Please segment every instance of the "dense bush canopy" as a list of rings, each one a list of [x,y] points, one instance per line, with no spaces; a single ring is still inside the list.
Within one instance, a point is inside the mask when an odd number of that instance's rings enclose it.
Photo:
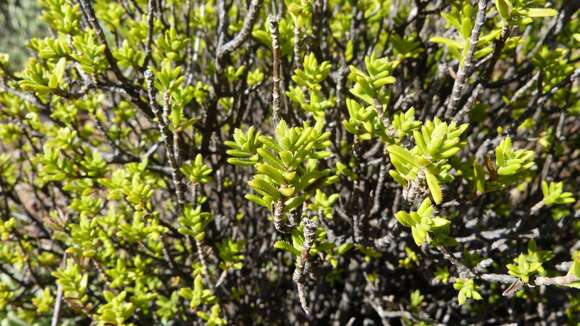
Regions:
[[[270,0],[39,0],[40,18],[51,31],[25,42],[29,52],[2,45],[0,57],[0,316],[6,325],[162,325],[201,324],[276,325],[312,323],[320,325],[566,323],[580,323],[580,229],[578,195],[580,173],[579,30],[578,1],[478,0]],[[33,26],[28,14],[14,15],[20,2],[11,0],[0,17],[11,26]],[[14,53],[29,53],[26,60],[15,60]]]

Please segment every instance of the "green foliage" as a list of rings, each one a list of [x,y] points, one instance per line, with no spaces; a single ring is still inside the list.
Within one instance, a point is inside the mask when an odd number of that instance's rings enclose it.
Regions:
[[[410,304],[413,309],[417,309],[420,308],[421,304],[423,303],[424,297],[421,293],[421,291],[419,290],[413,290],[415,291],[411,292],[410,299]]]
[[[520,24],[524,25],[532,23],[532,18],[537,18],[554,16],[558,13],[556,10],[549,8],[538,8],[530,7],[528,6],[534,2],[519,0],[495,0],[495,6],[502,19],[509,24]]]
[[[183,215],[178,220],[180,226],[178,230],[180,234],[188,235],[193,237],[197,240],[200,241],[204,239],[206,234],[205,231],[206,226],[212,221],[213,217],[210,212],[203,212],[201,206],[197,206],[195,209],[189,205],[184,208]]]
[[[210,167],[203,163],[203,157],[199,153],[194,160],[190,162],[185,164],[181,166],[181,171],[188,179],[192,184],[206,184],[211,180],[210,176],[213,171]]]
[[[260,145],[257,138],[260,136],[260,132],[256,131],[254,127],[249,127],[245,135],[240,129],[236,129],[233,134],[234,141],[225,141],[224,144],[230,148],[230,149],[225,152],[232,157],[228,158],[228,163],[235,165],[246,166],[254,166],[258,161],[258,157],[257,150]]]
[[[570,54],[567,50],[560,48],[552,50],[546,47],[543,47],[532,60],[533,64],[543,72],[542,88],[544,92],[548,92],[565,78],[576,69],[574,65],[570,64],[566,58]]]
[[[34,91],[41,94],[45,94],[49,92],[59,93],[59,91],[64,91],[66,87],[64,79],[65,75],[66,62],[66,58],[61,58],[58,62],[47,69],[44,69],[40,63],[33,59],[29,61],[22,75],[23,79],[19,85],[24,89]]]
[[[52,273],[58,283],[63,289],[64,297],[77,301],[82,304],[86,302],[89,298],[87,294],[88,287],[89,275],[81,272],[81,266],[71,260],[69,260],[64,268],[60,268]]]
[[[377,58],[374,53],[370,56],[366,56],[364,61],[366,70],[366,73],[353,66],[350,67],[350,72],[349,79],[353,81],[354,85],[350,90],[351,93],[368,105],[380,109],[388,104],[390,99],[390,93],[387,88],[388,85],[392,85],[396,82],[396,78],[390,75],[400,62],[396,61],[391,61],[387,58]]]
[[[546,181],[542,181],[542,192],[544,197],[542,202],[547,206],[551,206],[557,204],[568,204],[576,202],[571,192],[563,192],[563,182],[550,182],[549,185]]]
[[[125,301],[127,293],[124,291],[116,295],[112,292],[108,291],[104,291],[103,294],[107,303],[99,307],[96,318],[100,325],[106,325],[110,324],[121,325],[132,325],[132,323],[125,323],[132,315],[135,310],[134,304]]]
[[[528,250],[527,254],[521,254],[516,258],[514,260],[514,264],[507,264],[508,274],[519,277],[524,283],[528,283],[530,276],[536,274],[543,275],[545,274],[545,270],[542,265],[546,261],[550,260],[553,256],[551,252],[538,249],[534,240],[530,240],[528,243]]]
[[[296,69],[292,79],[299,87],[290,87],[287,93],[289,98],[307,112],[311,112],[316,120],[322,120],[324,117],[324,112],[333,106],[334,102],[332,98],[328,99],[324,99],[320,84],[327,78],[332,67],[327,60],[319,64],[314,54],[310,53],[304,57],[303,69]]]
[[[483,299],[480,293],[478,292],[479,290],[478,286],[475,284],[473,279],[457,279],[453,286],[458,291],[458,301],[460,305],[465,304],[466,300],[470,298],[474,300],[481,300]]]
[[[41,2],[44,8],[42,17],[52,28],[64,34],[76,35],[80,30],[79,22],[81,18],[80,6],[78,4],[72,5],[72,2],[64,0],[49,0]]]
[[[239,132],[235,144],[231,142],[226,144],[231,148],[244,149],[255,149],[257,156],[255,163],[256,173],[253,179],[248,183],[257,194],[248,194],[245,198],[274,212],[273,203],[278,202],[282,203],[284,212],[289,212],[297,208],[309,198],[317,185],[329,185],[337,179],[331,175],[331,169],[318,167],[318,162],[331,154],[324,149],[330,144],[328,139],[331,134],[323,131],[323,124],[319,121],[313,128],[306,124],[302,127],[289,128],[285,122],[281,120],[276,129],[275,137],[262,135],[252,138],[251,129],[245,138]],[[252,153],[244,152],[240,153],[230,150],[228,154],[233,155],[243,154],[247,157]],[[230,159],[231,164],[240,164],[239,160]],[[254,138],[261,146],[257,147]],[[251,157],[255,157],[254,153]]]
[[[0,320],[7,325],[49,325],[55,317],[58,325],[94,325],[269,324],[289,323],[340,324],[372,320],[398,324],[499,324],[513,322],[508,315],[537,321],[529,307],[541,302],[552,324],[576,323],[580,304],[573,292],[580,285],[580,256],[575,245],[580,234],[576,198],[578,88],[577,51],[579,38],[576,8],[570,1],[511,0],[438,2],[401,0],[170,1],[42,0],[7,0],[0,3],[0,173]],[[513,304],[509,296],[524,286],[531,289],[517,293],[527,304]],[[573,259],[566,275],[555,276],[568,259],[569,250]],[[537,241],[550,250],[540,250],[530,237],[540,231]],[[486,296],[488,302],[465,305]]]
[[[411,268],[414,266],[418,265],[419,261],[420,261],[418,256],[416,252],[414,252],[411,248],[407,247],[405,247],[405,251],[406,257],[403,259],[399,260],[399,265],[405,268]]]
[[[421,246],[425,241],[430,242],[432,237],[436,237],[439,232],[445,231],[449,228],[450,221],[444,218],[433,216],[433,207],[430,200],[426,198],[417,211],[409,211],[411,212],[399,211],[394,215],[403,226],[411,228],[413,239],[418,246]]]
[[[421,130],[414,130],[413,135],[416,145],[410,151],[398,145],[391,145],[387,147],[388,152],[395,169],[389,171],[390,175],[400,184],[406,187],[410,187],[414,184],[421,183],[425,181],[433,199],[437,205],[443,201],[443,194],[441,188],[440,183],[452,181],[454,177],[449,173],[452,167],[448,160],[457,154],[464,144],[460,140],[460,136],[467,128],[466,124],[459,126],[454,122],[450,124],[443,122],[436,118],[433,122],[428,120],[421,128]]]
[[[467,52],[470,47],[470,38],[475,22],[476,6],[471,5],[470,1],[459,1],[464,5],[452,5],[450,12],[442,13],[442,17],[446,20],[448,26],[454,28],[458,34],[458,39],[454,39],[437,36],[430,39],[431,42],[445,45],[453,58],[458,60],[462,65],[467,55]],[[491,43],[500,36],[500,29],[493,29],[488,33],[481,35],[475,49],[474,57],[478,59],[490,54],[493,50]]]
[[[572,263],[568,271],[567,275],[573,275],[579,278],[580,278],[580,251],[576,251],[572,256]],[[575,281],[565,285],[567,286],[580,289],[580,280]]]
[[[191,309],[195,309],[201,305],[210,305],[216,302],[216,298],[209,289],[204,289],[202,276],[198,274],[195,278],[193,289],[189,288],[182,288],[179,293],[183,297],[190,302]]]
[[[401,112],[394,115],[393,122],[393,127],[397,132],[397,136],[399,139],[409,135],[421,127],[421,122],[415,120],[415,108],[412,107],[405,112]]]
[[[346,102],[350,119],[342,121],[346,130],[350,133],[357,136],[358,139],[365,140],[369,140],[376,137],[380,137],[382,139],[387,139],[386,129],[373,106],[362,106],[356,101],[348,98]]]
[[[503,139],[496,149],[496,162],[498,178],[499,182],[506,184],[510,184],[517,180],[521,180],[521,177],[529,173],[535,168],[534,157],[534,151],[521,149],[513,151],[511,139],[512,138],[508,137]]]
[[[449,282],[450,274],[450,273],[447,267],[438,267],[436,271],[434,277],[439,281],[444,284]]]
[[[54,298],[51,292],[50,288],[45,288],[44,290],[40,291],[38,291],[36,296],[32,301],[32,302],[36,308],[37,313],[42,314],[49,312],[52,308],[54,303]]]
[[[220,317],[221,313],[221,309],[219,305],[215,304],[211,307],[210,315],[205,312],[201,311],[197,312],[197,315],[206,322],[206,325],[211,326],[216,326],[227,325],[227,320],[224,319]]]
[[[244,241],[234,241],[229,239],[217,245],[219,257],[222,259],[223,263],[220,264],[220,268],[225,271],[231,269],[240,270],[243,266],[244,255],[243,254],[244,245]]]
[[[130,46],[129,42],[124,40],[122,46],[112,52],[114,56],[118,61],[119,66],[123,68],[137,68],[143,65],[145,57],[143,53],[136,50]]]
[[[98,42],[94,32],[88,32],[74,37],[73,40],[73,44],[77,51],[73,56],[74,60],[78,62],[85,73],[90,75],[104,72],[107,68],[104,52],[106,47]]]
[[[331,219],[333,211],[332,208],[337,200],[339,199],[339,194],[333,194],[328,196],[323,192],[319,189],[317,189],[313,201],[313,203],[309,205],[309,209],[313,211],[317,211],[322,213],[322,215],[328,219]]]

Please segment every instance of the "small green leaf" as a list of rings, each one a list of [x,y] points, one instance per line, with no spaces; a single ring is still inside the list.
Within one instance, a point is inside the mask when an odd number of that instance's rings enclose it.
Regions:
[[[408,213],[404,211],[400,211],[395,214],[396,219],[404,226],[409,227],[411,227],[415,225],[415,223],[409,214],[410,213]]]
[[[501,17],[505,20],[509,20],[511,17],[512,9],[512,5],[510,1],[508,0],[496,0],[495,3],[497,9],[500,14]]]
[[[528,17],[536,18],[543,17],[548,17],[555,16],[559,13],[556,10],[548,8],[530,8],[526,12]]]
[[[441,203],[443,198],[442,195],[441,189],[437,177],[432,174],[428,171],[425,171],[425,175],[428,187],[434,200],[436,204],[440,204]]]
[[[293,255],[298,256],[300,255],[300,251],[293,246],[289,243],[285,241],[276,241],[274,245],[275,248],[279,249],[284,250],[293,254]]]
[[[413,227],[412,230],[412,235],[414,240],[417,245],[417,246],[421,246],[425,241],[427,236],[427,232],[423,228],[417,227]]]
[[[59,60],[56,65],[54,70],[54,74],[56,77],[58,84],[62,84],[64,81],[64,77],[66,65],[66,58],[62,57],[64,58],[59,59]]]

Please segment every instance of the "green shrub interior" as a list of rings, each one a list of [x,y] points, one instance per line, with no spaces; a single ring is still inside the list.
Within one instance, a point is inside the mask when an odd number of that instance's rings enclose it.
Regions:
[[[580,35],[576,1],[480,0],[431,1],[419,0],[207,0],[40,0],[40,19],[51,31],[26,41],[28,59],[0,54],[0,316],[7,325],[162,325],[390,324],[483,324],[526,323],[575,324],[580,322],[580,270],[578,194],[579,158],[578,48]],[[23,5],[13,1],[0,7],[5,26],[34,26]],[[16,52],[7,40],[0,52]]]

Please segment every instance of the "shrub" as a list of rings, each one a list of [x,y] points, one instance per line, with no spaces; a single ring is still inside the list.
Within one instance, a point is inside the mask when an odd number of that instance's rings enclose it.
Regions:
[[[8,55],[0,54],[0,315],[10,325],[85,324],[114,325],[183,324],[290,324],[310,322],[322,324],[429,324],[578,323],[580,274],[578,190],[578,22],[575,1],[469,0],[449,1],[303,0],[269,1],[41,0],[41,18],[51,29],[50,36],[28,41],[32,54],[20,70]]]

